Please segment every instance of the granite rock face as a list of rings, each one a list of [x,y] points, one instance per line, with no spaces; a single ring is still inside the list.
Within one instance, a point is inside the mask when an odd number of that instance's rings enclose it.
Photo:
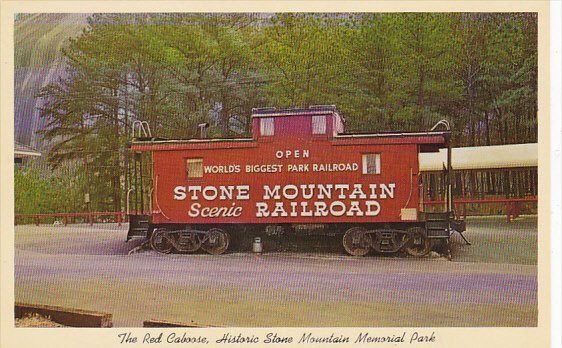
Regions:
[[[39,117],[39,109],[41,102],[36,96],[42,87],[54,82],[65,76],[65,71],[62,50],[69,42],[69,38],[79,35],[87,25],[88,14],[19,14],[15,17],[14,32],[14,140],[18,143],[30,146],[39,150],[43,149],[47,146],[36,132],[44,128],[48,121]]]

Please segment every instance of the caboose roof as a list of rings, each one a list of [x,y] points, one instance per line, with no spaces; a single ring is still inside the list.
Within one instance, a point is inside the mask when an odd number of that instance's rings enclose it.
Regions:
[[[318,105],[307,108],[295,108],[279,109],[272,107],[260,108],[256,108],[252,109],[252,118],[273,117],[278,117],[295,116],[306,115],[308,116],[315,115],[336,114],[343,119],[343,117],[335,105]]]
[[[136,151],[196,149],[221,149],[255,147],[262,141],[273,142],[285,142],[287,138],[300,139],[305,142],[311,139],[317,141],[321,138],[329,144],[335,146],[358,145],[393,144],[416,144],[425,145],[420,151],[436,151],[441,147],[445,147],[450,136],[450,131],[422,131],[363,133],[345,133],[345,120],[335,105],[316,105],[305,108],[278,109],[273,107],[252,109],[253,129],[252,137],[244,138],[213,138],[179,139],[174,140],[150,138],[135,138],[131,144],[131,150]],[[260,125],[267,118],[275,118],[275,129],[279,128],[279,132],[275,131],[270,134],[262,135]],[[323,125],[324,133],[313,133],[311,126],[314,121],[313,116],[331,116],[335,118],[327,117]]]
[[[340,134],[326,140],[333,145],[377,144],[424,144],[445,146],[447,139],[450,135],[450,131],[429,131],[425,132],[396,132],[374,133]],[[168,150],[195,149],[228,148],[254,147],[259,145],[259,141],[252,138],[216,138],[182,139],[171,139],[173,140],[164,139],[146,138],[142,139],[138,138],[131,142],[131,149],[135,151]]]

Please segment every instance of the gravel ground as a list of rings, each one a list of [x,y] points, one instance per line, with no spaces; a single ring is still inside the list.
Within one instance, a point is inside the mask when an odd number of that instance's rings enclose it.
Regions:
[[[62,327],[66,327],[63,325],[55,322],[38,314],[35,314],[15,319],[15,327],[34,327],[47,328]]]
[[[141,326],[143,320],[156,319],[183,322],[193,321],[214,326],[537,326],[537,273],[536,260],[537,230],[535,218],[523,218],[511,224],[504,223],[502,218],[483,218],[469,220],[467,236],[474,245],[463,245],[458,236],[454,236],[453,263],[441,258],[418,259],[374,256],[355,258],[336,253],[276,252],[259,255],[239,252],[216,256],[203,254],[187,255],[163,255],[147,250],[129,255],[129,251],[139,245],[139,241],[125,243],[126,229],[112,224],[89,226],[16,226],[15,244],[15,301],[77,308],[113,313],[114,326]]]

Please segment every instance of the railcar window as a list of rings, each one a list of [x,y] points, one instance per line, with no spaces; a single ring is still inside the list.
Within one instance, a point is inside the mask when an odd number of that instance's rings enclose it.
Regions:
[[[201,158],[190,158],[186,159],[186,166],[187,178],[202,178],[203,174],[203,159]]]
[[[260,123],[260,134],[263,136],[273,136],[274,134],[274,118],[270,117],[271,118],[261,118]]]
[[[312,119],[312,134],[325,134],[326,132],[326,116],[321,115],[323,116],[313,116]]]
[[[380,174],[381,170],[381,164],[380,153],[370,153],[368,154],[363,154],[362,157],[363,170],[363,174]]]
[[[334,117],[335,121],[335,125],[333,131],[335,137],[336,135],[344,132],[344,125],[339,115],[337,115]]]

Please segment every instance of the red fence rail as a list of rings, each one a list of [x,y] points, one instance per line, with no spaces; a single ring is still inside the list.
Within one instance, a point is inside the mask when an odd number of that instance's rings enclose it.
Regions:
[[[506,212],[507,222],[511,222],[512,218],[519,216],[521,203],[537,203],[539,199],[535,196],[528,196],[530,197],[514,198],[501,198],[479,199],[474,199],[460,198],[454,199],[455,211],[458,218],[462,217],[466,218],[467,214],[467,204],[506,204]],[[437,201],[426,201],[422,203],[425,205],[444,205],[446,201],[442,200]],[[462,215],[461,212],[461,206],[462,208]]]
[[[115,217],[119,226],[121,226],[127,213],[123,212],[89,212],[84,213],[60,213],[38,214],[15,214],[14,225],[17,225],[18,219],[20,220],[26,218],[34,218],[35,225],[39,226],[41,222],[41,218],[49,218],[62,219],[63,224],[66,226],[70,218],[83,217],[87,217],[90,225],[93,225],[95,218],[105,216]]]

